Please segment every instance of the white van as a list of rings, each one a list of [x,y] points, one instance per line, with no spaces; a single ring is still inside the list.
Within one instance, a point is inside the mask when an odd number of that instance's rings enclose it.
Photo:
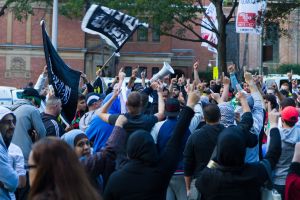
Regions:
[[[273,83],[276,83],[277,86],[280,90],[281,85],[286,82],[288,82],[288,78],[286,74],[269,74],[268,76],[264,76],[264,81],[267,87],[268,88],[272,87]],[[293,75],[292,78],[293,80],[297,80],[297,84],[299,84],[300,82],[300,76],[298,75]]]
[[[11,105],[13,104],[12,91],[16,89],[15,87],[4,86],[0,86],[0,105]]]

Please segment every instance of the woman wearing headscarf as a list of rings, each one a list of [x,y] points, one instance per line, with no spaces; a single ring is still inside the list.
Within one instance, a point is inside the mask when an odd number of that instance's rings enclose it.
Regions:
[[[115,126],[112,133],[108,139],[107,143],[105,148],[101,149],[101,151],[91,155],[91,148],[90,143],[87,137],[84,132],[78,129],[70,131],[66,133],[62,136],[62,140],[64,140],[69,146],[73,148],[77,156],[80,160],[87,172],[95,188],[100,192],[102,192],[106,182],[111,174],[115,169],[115,160],[118,152],[125,144],[125,139],[127,136],[126,132],[119,131],[127,121],[126,117],[120,115],[117,120]],[[101,180],[100,175],[102,176],[103,181]]]
[[[271,126],[270,134],[271,138],[269,149],[264,160],[259,163],[245,163],[246,147],[251,143],[249,139],[249,134],[244,132],[237,126],[227,128],[223,130],[218,139],[217,146],[217,154],[214,163],[203,170],[196,182],[196,187],[202,195],[202,200],[253,200],[260,199],[261,186],[268,180],[269,174],[276,164],[277,163],[281,153],[281,141],[279,131],[277,127],[278,119],[278,113],[269,113],[269,118]]]
[[[187,106],[183,108],[179,116],[179,119],[175,129],[163,152],[158,154],[153,138],[149,132],[142,130],[138,130],[134,132],[129,136],[126,149],[129,160],[121,169],[113,173],[110,177],[104,192],[104,199],[107,200],[123,199],[138,200],[143,199],[160,200],[164,200],[166,196],[166,191],[171,177],[175,171],[180,158],[180,147],[182,144],[182,140],[192,118],[194,113],[193,108],[199,100],[199,96],[195,93],[190,93],[187,102]]]

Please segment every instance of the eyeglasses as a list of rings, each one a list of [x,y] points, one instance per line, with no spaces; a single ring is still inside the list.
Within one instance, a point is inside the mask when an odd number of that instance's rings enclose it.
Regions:
[[[10,124],[16,125],[16,120],[14,119],[12,120],[1,120],[2,123],[6,125],[12,125]]]
[[[28,172],[31,168],[32,169],[37,168],[37,165],[26,165],[25,168]]]
[[[76,146],[80,147],[84,147],[84,145],[90,146],[90,141],[86,140],[88,141],[83,141],[79,142]]]

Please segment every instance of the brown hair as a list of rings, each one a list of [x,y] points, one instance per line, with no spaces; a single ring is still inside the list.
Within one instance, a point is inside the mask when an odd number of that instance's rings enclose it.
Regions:
[[[129,112],[133,114],[137,114],[141,111],[142,103],[142,97],[140,93],[135,91],[130,93],[127,99],[126,106],[127,104],[128,112]]]
[[[48,137],[39,141],[33,145],[32,152],[33,159],[37,168],[37,174],[35,179],[31,187],[29,195],[29,200],[34,199],[38,196],[43,196],[43,193],[52,193],[55,199],[64,200],[70,200],[68,199],[77,200],[86,199],[93,200],[100,199],[100,197],[96,191],[92,186],[85,172],[83,167],[80,163],[73,150],[64,142],[60,140],[53,137]]]

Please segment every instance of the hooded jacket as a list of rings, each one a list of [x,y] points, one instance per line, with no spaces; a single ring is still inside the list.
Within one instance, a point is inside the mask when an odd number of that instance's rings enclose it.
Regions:
[[[294,154],[295,144],[300,141],[300,125],[295,125],[292,129],[284,128],[280,129],[282,152],[278,162],[274,170],[274,174],[273,178],[274,184],[279,185],[285,185],[285,181],[288,173],[288,170],[292,161],[293,156]]]
[[[260,188],[268,178],[268,172],[264,164],[260,163],[244,163],[246,152],[246,147],[254,145],[250,136],[253,135],[246,133],[237,127],[230,127],[225,129],[219,136],[217,144],[217,154],[216,158],[217,166],[209,168],[207,167],[202,171],[199,177],[196,181],[196,187],[201,194],[203,200],[256,200],[260,199]],[[281,152],[280,135],[277,128],[273,128],[270,133],[271,139],[270,147],[267,153],[266,158],[262,161],[269,165],[269,171],[274,168],[279,158]]]
[[[18,185],[18,178],[17,174],[13,169],[9,163],[8,153],[8,149],[4,142],[3,137],[2,139],[2,135],[0,132],[0,199],[3,200],[10,200],[9,192],[14,192],[16,189]]]
[[[20,147],[23,153],[24,157],[25,165],[27,164],[29,156],[33,142],[28,132],[29,131],[33,129],[36,131],[40,139],[46,136],[46,130],[42,121],[41,116],[39,110],[35,107],[27,100],[22,100],[12,108],[13,112],[16,117],[16,121],[17,121],[14,134],[12,139],[12,143],[13,143]]]
[[[141,130],[136,131],[129,136],[127,143],[127,151],[129,160],[122,168],[111,175],[104,193],[104,200],[110,200],[120,199],[125,200],[140,200],[144,199],[153,200],[164,200],[166,196],[166,191],[171,177],[175,171],[179,160],[180,148],[184,134],[188,127],[194,112],[191,108],[186,107],[180,112],[179,120],[169,141],[164,150],[161,154],[158,154],[152,137],[149,132]]]

